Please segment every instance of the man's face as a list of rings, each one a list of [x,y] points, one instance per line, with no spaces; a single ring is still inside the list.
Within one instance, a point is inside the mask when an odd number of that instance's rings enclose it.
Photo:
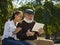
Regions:
[[[27,20],[31,20],[34,19],[34,15],[25,13],[25,17]]]

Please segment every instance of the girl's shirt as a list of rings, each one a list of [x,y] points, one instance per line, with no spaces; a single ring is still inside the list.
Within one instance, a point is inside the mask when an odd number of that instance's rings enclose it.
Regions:
[[[12,32],[14,32],[16,28],[17,22],[15,26],[13,20],[12,21],[7,21],[5,24],[4,31],[3,35],[2,40],[5,38],[11,37],[15,39],[16,39],[16,35],[13,35]]]

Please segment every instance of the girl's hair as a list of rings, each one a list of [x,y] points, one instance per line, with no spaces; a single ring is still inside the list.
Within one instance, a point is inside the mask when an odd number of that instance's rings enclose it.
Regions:
[[[23,12],[21,11],[16,10],[18,11],[13,11],[12,16],[10,20],[10,21],[15,19],[15,15],[21,14]]]

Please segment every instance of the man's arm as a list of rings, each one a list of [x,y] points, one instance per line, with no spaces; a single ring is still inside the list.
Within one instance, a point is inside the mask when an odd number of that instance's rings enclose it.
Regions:
[[[27,37],[26,33],[18,32],[17,34],[17,38],[21,40],[26,40],[27,38]]]
[[[17,38],[21,40],[25,40],[27,38],[26,31],[24,34],[22,31],[22,26],[23,28],[22,23],[18,23],[17,25],[18,26],[16,27],[21,29],[21,31],[17,31],[17,35],[16,33]]]

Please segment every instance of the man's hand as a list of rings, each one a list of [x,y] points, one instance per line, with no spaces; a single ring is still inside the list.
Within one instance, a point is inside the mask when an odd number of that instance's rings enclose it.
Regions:
[[[35,33],[30,31],[29,29],[26,34],[28,36],[34,36]]]
[[[44,33],[44,29],[42,28],[40,28],[38,32],[39,34],[40,35]]]

